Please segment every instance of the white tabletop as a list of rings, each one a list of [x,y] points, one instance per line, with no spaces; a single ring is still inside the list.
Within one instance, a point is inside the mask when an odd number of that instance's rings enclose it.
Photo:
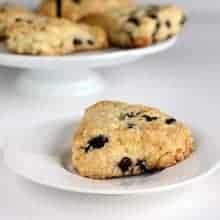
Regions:
[[[1,135],[0,148],[4,146],[4,141],[7,136],[13,138],[13,133],[23,124],[46,119],[51,119],[56,116],[70,113],[74,111],[81,111],[89,104],[101,99],[115,99],[124,100],[136,103],[143,103],[159,107],[183,119],[189,120],[187,116],[189,111],[191,116],[195,114],[205,127],[209,120],[213,121],[213,132],[220,131],[219,111],[220,107],[219,96],[220,92],[219,83],[220,77],[219,73],[220,67],[219,59],[220,55],[219,44],[220,34],[216,16],[201,15],[192,17],[191,22],[175,47],[163,53],[147,57],[135,63],[102,71],[108,85],[103,93],[95,96],[80,98],[51,98],[20,96],[14,92],[14,84],[16,77],[12,69],[0,68],[0,129]],[[176,192],[163,194],[136,196],[91,196],[63,192],[54,190],[31,183],[15,175],[2,164],[2,156],[0,150],[0,219],[36,219],[40,220],[53,219],[110,219],[162,219],[182,219],[186,220],[199,218],[204,219],[210,218],[219,219],[220,215],[218,211],[220,206],[220,172],[204,181]],[[209,97],[209,103],[203,103],[203,97]],[[190,108],[190,103],[194,103],[193,108]],[[178,110],[174,106],[178,106]]]

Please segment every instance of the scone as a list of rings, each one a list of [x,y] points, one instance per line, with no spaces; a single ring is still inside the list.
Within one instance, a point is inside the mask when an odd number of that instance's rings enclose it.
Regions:
[[[188,157],[194,151],[193,138],[191,132],[185,125],[172,117],[162,112],[157,109],[140,105],[130,105],[126,103],[110,101],[101,101],[87,109],[80,125],[74,136],[72,150],[72,162],[75,169],[80,175],[91,178],[100,179],[135,175],[151,173],[174,165]]]
[[[77,24],[65,19],[49,18],[44,17],[40,17],[36,19],[30,24],[30,23],[24,21],[18,22],[10,27],[7,32],[8,40],[7,38],[6,44],[9,51],[20,54],[45,55],[60,55],[73,53],[79,51],[86,51],[100,49],[108,46],[106,34],[102,28],[83,24]]]
[[[111,8],[119,7],[124,6],[131,4],[130,0],[91,0],[43,0],[39,8],[38,12],[42,15],[56,17],[56,16],[60,16],[76,21],[80,20],[82,18],[91,14],[95,14],[102,13],[107,10]]]
[[[118,47],[125,48],[129,48],[144,47],[152,44],[158,42],[163,41],[172,37],[176,35],[181,31],[186,20],[186,17],[182,9],[174,5],[149,5],[145,6],[127,7],[115,9],[110,10],[104,14],[100,15],[92,15],[84,18],[84,22],[92,24],[101,25],[108,33],[111,44]]]
[[[27,9],[20,6],[5,4],[1,5],[0,6],[0,39],[5,39],[6,37],[6,32],[7,28],[16,22],[18,22],[22,20],[24,20],[28,22],[33,19],[34,15],[35,17],[34,13],[33,13]]]

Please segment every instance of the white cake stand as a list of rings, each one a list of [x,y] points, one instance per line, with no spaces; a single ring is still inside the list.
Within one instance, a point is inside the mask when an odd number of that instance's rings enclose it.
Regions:
[[[117,49],[110,49],[105,51],[80,53],[74,55],[60,56],[34,56],[10,54],[6,50],[2,44],[0,48],[0,65],[6,66],[12,68],[16,68],[17,73],[20,73],[15,86],[21,91],[36,95],[63,96],[67,95],[70,96],[83,96],[92,94],[101,91],[105,85],[99,72],[99,71],[94,68],[101,67],[107,67],[132,62],[144,56],[162,51],[169,48],[176,42],[177,38],[173,38],[166,41],[146,48],[125,50]]]

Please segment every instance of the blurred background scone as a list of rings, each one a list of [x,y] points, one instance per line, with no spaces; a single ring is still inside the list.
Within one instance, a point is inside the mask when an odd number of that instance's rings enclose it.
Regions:
[[[80,20],[82,18],[91,14],[96,14],[103,13],[103,12],[112,8],[119,7],[123,7],[131,4],[131,0],[80,0],[62,0],[61,13],[62,17],[63,17],[76,21]],[[39,5],[38,13],[42,15],[51,16],[57,16],[57,11],[58,11],[57,7],[59,7],[57,4],[57,0],[43,0],[40,6]]]
[[[135,5],[132,0],[96,0],[92,1],[88,0],[43,0],[37,10],[31,11],[20,6],[4,5],[0,6],[0,38],[7,39],[6,45],[10,52],[21,54],[46,55],[59,55],[68,54],[80,51],[85,51],[108,48],[108,45],[120,48],[129,48],[146,47],[155,43],[166,40],[180,33],[186,21],[186,16],[182,9],[174,5]]]
[[[84,24],[77,24],[65,19],[61,19],[45,17],[37,17],[31,24],[25,21],[20,21],[13,25],[8,28],[7,33],[8,38],[6,43],[8,50],[20,54],[45,55],[59,55],[72,53],[80,51],[86,51],[106,48],[108,45],[106,33],[99,27],[91,26]]]
[[[108,33],[109,39],[112,45],[123,48],[145,47],[154,43],[166,40],[180,33],[186,20],[186,16],[182,9],[174,5],[148,5],[144,6],[123,7],[119,8],[110,10],[108,12],[98,15],[90,15],[83,19],[84,22],[88,23],[102,26]]]

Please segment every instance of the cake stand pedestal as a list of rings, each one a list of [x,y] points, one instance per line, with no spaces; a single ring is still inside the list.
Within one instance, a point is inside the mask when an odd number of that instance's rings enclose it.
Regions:
[[[106,87],[104,81],[101,76],[101,74],[97,68],[110,67],[122,64],[133,62],[145,56],[157,53],[167,49],[174,45],[178,37],[176,37],[163,42],[145,48],[124,50],[120,49],[109,49],[104,51],[80,53],[71,55],[61,56],[33,56],[12,54],[5,50],[4,46],[0,44],[0,65],[6,66],[11,68],[15,68],[19,74],[16,83],[16,88],[23,93],[34,95],[47,96],[85,96],[100,92]]]

